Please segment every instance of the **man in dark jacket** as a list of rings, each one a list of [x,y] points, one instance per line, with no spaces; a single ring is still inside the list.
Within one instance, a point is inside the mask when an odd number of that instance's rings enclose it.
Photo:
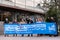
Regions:
[[[32,19],[27,16],[26,20],[27,24],[29,24],[33,23]],[[30,36],[30,34],[27,35]],[[32,33],[31,36],[33,36]]]
[[[4,22],[4,24],[8,24],[9,22],[7,17]],[[6,34],[5,34],[5,36],[10,36]]]

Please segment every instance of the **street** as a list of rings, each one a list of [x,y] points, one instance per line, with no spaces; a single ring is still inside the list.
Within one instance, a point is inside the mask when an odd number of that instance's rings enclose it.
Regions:
[[[4,37],[4,35],[0,35],[0,40],[60,40],[60,36],[54,37],[55,36],[50,37],[48,36],[44,36],[36,37],[38,36],[29,37],[25,36],[23,37],[19,36],[15,37],[11,36],[7,37]]]

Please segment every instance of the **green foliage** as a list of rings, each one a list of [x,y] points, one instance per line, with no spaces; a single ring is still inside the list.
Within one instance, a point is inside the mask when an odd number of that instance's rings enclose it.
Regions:
[[[56,7],[52,6],[51,6],[47,12],[45,18],[47,19],[49,17],[54,17],[56,21],[57,19],[57,11]]]
[[[51,7],[47,12],[47,16],[51,17],[52,15],[53,17],[57,15],[57,9],[55,7]]]

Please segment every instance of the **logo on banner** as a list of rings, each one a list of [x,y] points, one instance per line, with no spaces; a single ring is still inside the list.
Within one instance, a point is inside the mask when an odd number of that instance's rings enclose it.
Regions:
[[[50,26],[49,29],[51,31],[56,31],[55,26],[54,24]]]

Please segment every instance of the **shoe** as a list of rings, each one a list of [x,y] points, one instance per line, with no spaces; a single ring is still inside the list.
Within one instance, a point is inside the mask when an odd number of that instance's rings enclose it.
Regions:
[[[30,35],[31,34],[28,34],[28,38]]]
[[[22,33],[22,38],[24,36]]]
[[[34,34],[31,34],[31,38],[33,35]]]

